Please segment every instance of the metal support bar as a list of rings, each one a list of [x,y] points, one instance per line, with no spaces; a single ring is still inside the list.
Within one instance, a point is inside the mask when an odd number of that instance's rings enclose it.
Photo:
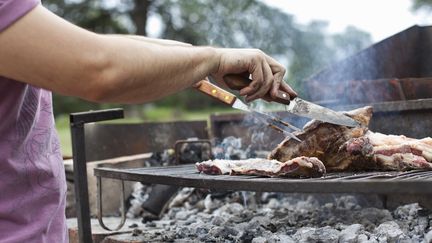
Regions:
[[[102,193],[102,185],[101,178],[99,175],[97,178],[97,201],[98,215],[98,219],[99,223],[103,229],[110,231],[116,231],[122,228],[125,223],[126,219],[125,205],[124,204],[125,198],[124,181],[120,179],[121,185],[121,201],[120,205],[121,209],[120,208],[121,214],[121,221],[119,225],[113,229],[111,229],[104,224],[103,219],[103,214]]]
[[[79,242],[86,243],[91,243],[92,239],[90,215],[88,190],[86,158],[84,125],[87,123],[112,119],[123,118],[123,109],[110,109],[112,110],[95,111],[76,113],[70,114],[70,124],[72,140],[72,145],[74,176],[74,183],[75,197],[77,210],[78,230]]]

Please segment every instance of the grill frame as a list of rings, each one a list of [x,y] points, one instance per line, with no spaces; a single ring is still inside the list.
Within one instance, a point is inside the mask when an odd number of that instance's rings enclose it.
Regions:
[[[225,175],[215,176],[199,174],[192,165],[184,165],[179,168],[184,170],[182,174],[179,170],[173,171],[176,167],[155,167],[139,169],[124,169],[98,168],[93,171],[100,186],[103,178],[119,179],[122,183],[126,180],[133,181],[140,181],[153,184],[172,185],[183,187],[196,187],[217,190],[231,191],[235,190],[252,191],[322,193],[342,193],[405,194],[414,195],[418,194],[427,195],[432,194],[432,171],[426,172],[422,171],[400,172],[370,172],[354,174],[350,173],[331,173],[323,178],[300,179],[270,178],[251,176],[231,176]],[[73,153],[74,175],[76,202],[77,207],[78,231],[80,242],[92,242],[87,181],[82,179],[87,177],[86,164],[88,160],[86,156],[86,144],[87,138],[85,128],[90,123],[108,120],[123,118],[123,109],[118,109],[74,113],[70,114],[70,124],[72,137]],[[421,115],[424,119],[414,119],[429,122],[430,115],[429,111],[432,106],[432,99],[426,99],[409,102],[393,102],[384,104],[383,109],[385,113],[389,106],[395,106],[399,113],[405,111],[417,114],[420,109]],[[100,187],[98,187],[98,195],[101,195]],[[228,123],[229,126],[235,126],[235,123]],[[99,209],[100,217],[103,213]],[[423,129],[420,134],[424,135]],[[123,225],[123,220],[119,227]]]
[[[218,191],[250,191],[300,193],[368,193],[386,194],[390,193],[423,194],[432,194],[432,171],[411,171],[401,172],[393,171],[371,172],[347,173],[328,173],[325,177],[317,178],[276,178],[242,175],[235,176],[229,175],[208,175],[197,172],[194,165],[185,165],[162,167],[135,168],[131,169],[99,168],[94,168],[94,175],[98,177],[116,179],[124,181],[139,181],[145,183],[170,185],[174,185],[182,187],[190,187],[203,188]]]

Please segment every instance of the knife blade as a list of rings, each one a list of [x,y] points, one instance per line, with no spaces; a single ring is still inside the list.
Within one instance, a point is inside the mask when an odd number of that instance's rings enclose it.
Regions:
[[[328,108],[323,107],[308,101],[302,99],[297,97],[293,99],[287,107],[287,111],[293,114],[300,116],[318,120],[334,124],[346,126],[351,127],[355,127],[359,125],[359,123],[353,119],[341,113],[335,111]]]
[[[359,125],[359,123],[353,119],[343,114],[302,99],[297,97],[292,100],[289,100],[289,95],[282,91],[279,91],[276,100],[273,99],[275,102],[286,105],[286,111],[300,116],[318,120],[334,124],[346,126],[351,127],[355,127]],[[251,81],[249,78],[238,75],[228,75],[224,77],[224,80],[231,89],[239,90],[249,85]],[[269,94],[266,95],[269,97]]]

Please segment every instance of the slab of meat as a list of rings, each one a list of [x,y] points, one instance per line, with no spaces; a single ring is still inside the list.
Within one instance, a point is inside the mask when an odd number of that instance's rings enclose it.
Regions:
[[[361,123],[361,127],[351,128],[343,126],[321,122],[314,120],[304,126],[304,131],[296,134],[302,141],[301,143],[291,139],[286,139],[273,150],[268,158],[283,161],[300,156],[311,156],[316,157],[322,161],[326,167],[327,171],[349,171],[372,170],[396,170],[419,169],[432,169],[432,138],[426,138],[421,140],[408,138],[402,136],[386,135],[369,131],[367,127],[372,116],[372,107],[368,106],[345,113]]]
[[[203,173],[210,174],[219,174],[242,175],[254,175],[272,177],[320,177],[324,175],[326,171],[322,162],[316,158],[312,157],[298,157],[285,162],[280,162],[276,160],[258,159],[234,160],[212,160],[196,163],[197,170]]]
[[[350,139],[345,145],[344,148],[351,154],[362,157],[372,162],[375,166],[369,169],[390,170],[395,170],[424,169],[432,170],[432,138],[416,139],[408,138],[404,136],[386,135],[369,131],[363,137]]]

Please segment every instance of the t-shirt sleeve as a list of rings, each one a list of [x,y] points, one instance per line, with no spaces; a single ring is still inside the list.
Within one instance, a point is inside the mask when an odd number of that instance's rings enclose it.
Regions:
[[[12,24],[31,10],[37,5],[40,3],[40,0],[0,0],[0,32],[4,30]]]

